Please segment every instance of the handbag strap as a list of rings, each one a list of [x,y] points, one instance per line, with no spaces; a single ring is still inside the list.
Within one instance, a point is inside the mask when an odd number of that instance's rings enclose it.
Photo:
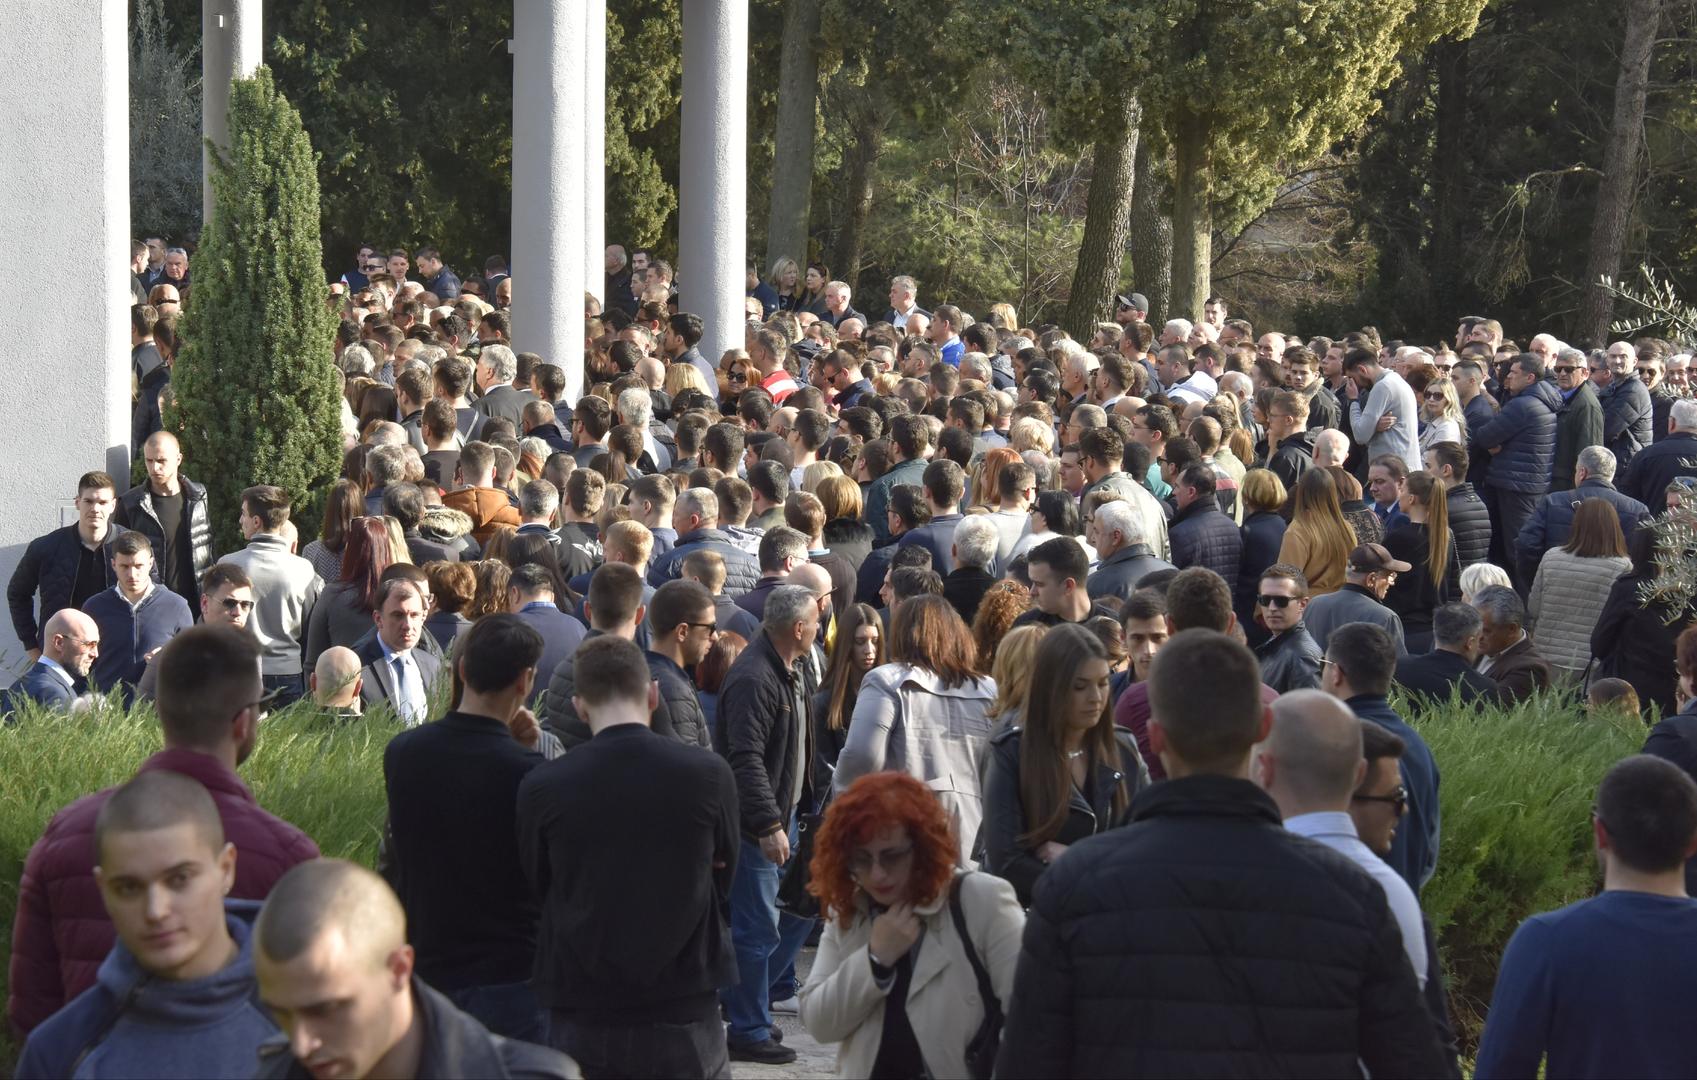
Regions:
[[[988,973],[976,951],[969,933],[961,895],[961,884],[967,874],[955,875],[950,889],[949,904],[952,920],[968,960],[973,970],[985,1008],[987,1016],[998,1016],[1002,1013],[999,1000],[996,996]]]

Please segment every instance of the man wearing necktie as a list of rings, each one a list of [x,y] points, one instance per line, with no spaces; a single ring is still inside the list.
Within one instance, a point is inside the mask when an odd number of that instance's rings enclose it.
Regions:
[[[360,650],[364,678],[361,693],[365,708],[387,703],[410,727],[428,720],[430,690],[441,671],[441,660],[422,649],[416,648],[423,630],[426,606],[416,583],[397,577],[381,583],[373,616],[378,631]]]

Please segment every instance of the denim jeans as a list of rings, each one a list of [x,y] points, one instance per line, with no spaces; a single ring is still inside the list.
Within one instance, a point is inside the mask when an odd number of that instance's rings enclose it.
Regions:
[[[262,675],[262,684],[266,693],[276,690],[282,691],[269,708],[274,712],[284,708],[305,696],[305,674],[294,674],[292,675]]]
[[[782,868],[768,861],[758,843],[742,839],[730,896],[730,924],[739,977],[738,985],[721,989],[720,995],[729,1019],[729,1042],[742,1045],[756,1044],[769,1039],[772,1023],[770,1004],[774,994],[789,989],[783,996],[793,996],[794,960],[810,934],[814,919],[800,918],[777,911],[776,900]],[[796,832],[792,821],[790,832],[793,849]],[[787,975],[790,986],[781,985]]]
[[[481,1023],[492,1033],[510,1039],[542,1045],[548,1045],[548,1014],[541,1006],[530,984],[526,982],[467,987],[445,994],[457,1007]]]

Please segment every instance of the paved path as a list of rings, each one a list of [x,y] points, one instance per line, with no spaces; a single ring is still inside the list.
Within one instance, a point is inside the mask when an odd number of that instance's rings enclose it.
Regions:
[[[787,1065],[778,1066],[739,1062],[732,1062],[732,1074],[735,1080],[826,1080],[836,1075],[836,1045],[822,1046],[808,1035],[796,1015],[780,1015],[775,1018],[783,1031],[785,1045],[798,1050],[798,1060]],[[813,960],[815,949],[806,947],[797,959],[798,975],[804,982]]]

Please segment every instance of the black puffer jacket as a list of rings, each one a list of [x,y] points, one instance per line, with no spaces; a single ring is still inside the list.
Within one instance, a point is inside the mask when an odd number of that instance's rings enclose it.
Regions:
[[[144,482],[123,494],[114,512],[114,521],[125,528],[141,532],[150,542],[154,550],[156,563],[164,559],[166,549],[163,527],[154,508],[150,485]],[[197,577],[213,563],[212,534],[206,487],[186,478],[179,478],[184,501],[184,513],[188,515],[192,567]]]
[[[8,584],[7,597],[15,634],[24,649],[40,649],[39,631],[55,613],[70,605],[75,587],[82,545],[77,525],[71,524],[38,537],[28,544]],[[113,587],[117,582],[112,567],[112,542],[129,530],[111,521],[101,550],[102,588]],[[39,613],[34,599],[40,591]],[[158,569],[155,563],[154,580],[158,580]]]
[[[1697,477],[1697,434],[1681,432],[1669,436],[1638,455],[1619,483],[1620,491],[1646,504],[1654,515],[1666,510],[1666,488],[1676,479],[1682,477]]]
[[[683,562],[695,550],[710,550],[719,553],[724,560],[726,576],[722,592],[733,599],[740,597],[755,587],[761,577],[758,560],[733,542],[727,534],[717,528],[702,528],[680,536],[671,550],[654,561],[647,575],[648,584],[656,588],[681,577]]]
[[[1235,582],[1240,570],[1242,539],[1238,527],[1231,519],[1220,512],[1214,498],[1201,498],[1179,511],[1168,529],[1172,564],[1181,569],[1202,566],[1212,570],[1228,582]]]
[[[1464,482],[1446,491],[1448,525],[1455,542],[1460,566],[1464,568],[1487,560],[1492,532],[1492,527],[1488,509],[1471,483]]]
[[[686,744],[706,748],[711,745],[711,734],[695,687],[687,673],[670,658],[648,650],[645,655],[652,676],[658,684],[659,700],[652,716],[652,728],[656,733],[668,735]]]
[[[575,692],[575,653],[561,660],[550,675],[547,687],[542,696],[538,713],[538,722],[560,739],[567,751],[588,741],[593,735],[586,722],[577,714],[572,700]],[[584,642],[601,635],[603,631],[590,628],[584,638]]]
[[[984,765],[983,869],[1010,882],[1021,904],[1030,906],[1034,886],[1049,867],[1019,840],[1035,823],[1028,820],[1020,796],[1020,763],[1021,729],[1016,725],[992,737]],[[1098,762],[1086,793],[1072,787],[1068,815],[1054,841],[1069,846],[1091,836],[1123,825],[1129,817],[1129,803],[1152,782],[1132,734],[1120,728],[1115,734],[1120,754],[1119,762]],[[1117,787],[1124,783],[1128,806],[1117,817],[1113,812],[1113,798]]]
[[[1648,389],[1635,375],[1622,379],[1618,377],[1598,394],[1602,409],[1604,425],[1603,444],[1615,454],[1618,467],[1625,468],[1638,452],[1652,443],[1654,410]]]
[[[1134,801],[1130,825],[1083,841],[1046,871],[1035,889],[996,1071],[1000,1076],[1263,1076],[1350,1077],[1437,1076],[1449,1072],[1383,893],[1367,874],[1340,854],[1284,830],[1276,804],[1249,780],[1195,775],[1151,786]]]
[[[1281,441],[1269,457],[1266,467],[1277,475],[1288,491],[1293,491],[1300,477],[1313,466],[1313,451],[1320,429],[1309,428]]]

